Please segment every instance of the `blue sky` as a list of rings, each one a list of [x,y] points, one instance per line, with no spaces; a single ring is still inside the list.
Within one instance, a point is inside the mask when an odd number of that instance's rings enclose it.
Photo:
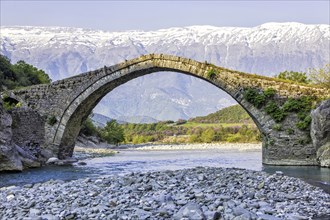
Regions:
[[[47,26],[65,26],[107,30],[112,31],[117,31],[137,29],[142,30],[154,30],[171,27],[197,25],[234,26],[250,27],[259,25],[268,22],[299,22],[309,24],[329,24],[330,16],[330,4],[328,0],[322,1],[283,1],[279,0],[275,1],[104,1],[35,1],[1,0],[1,26],[18,25]]]

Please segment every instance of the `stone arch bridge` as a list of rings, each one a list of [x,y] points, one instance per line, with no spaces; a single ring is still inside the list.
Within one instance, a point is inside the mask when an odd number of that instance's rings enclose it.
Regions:
[[[193,76],[205,80],[228,93],[232,97],[245,109],[252,118],[263,135],[263,162],[267,164],[316,164],[316,150],[310,142],[304,143],[300,139],[309,136],[308,132],[293,128],[294,134],[288,134],[284,132],[274,130],[275,121],[261,108],[256,107],[244,98],[244,93],[247,88],[254,88],[261,91],[271,88],[276,90],[276,100],[284,100],[289,97],[312,96],[330,96],[330,91],[323,88],[310,87],[277,80],[272,78],[239,72],[215,66],[206,62],[200,62],[180,57],[161,54],[150,54],[115,65],[99,69],[54,82],[48,85],[38,85],[13,91],[11,94],[22,103],[24,113],[18,111],[20,119],[15,121],[16,127],[25,126],[23,122],[28,121],[25,117],[29,118],[31,123],[37,123],[38,130],[32,129],[25,129],[21,136],[26,138],[17,144],[25,144],[30,138],[40,148],[40,152],[45,158],[55,156],[63,159],[72,156],[74,145],[82,123],[88,116],[101,99],[115,88],[135,78],[155,72],[164,71],[173,71]],[[283,121],[281,127],[292,127],[291,121],[297,120],[292,116]]]

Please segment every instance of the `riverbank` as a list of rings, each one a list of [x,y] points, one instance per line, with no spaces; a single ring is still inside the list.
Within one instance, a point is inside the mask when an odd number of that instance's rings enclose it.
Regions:
[[[262,172],[239,169],[219,168],[198,168],[170,171],[165,171],[141,173],[132,173],[122,176],[104,176],[93,179],[89,178],[66,182],[60,180],[50,181],[44,183],[30,184],[21,187],[17,186],[0,188],[0,219],[14,219],[23,218],[36,219],[40,218],[45,219],[181,219],[234,219],[259,219],[311,219],[322,216],[326,219],[330,214],[330,196],[320,189],[295,178],[283,176],[281,172],[271,175]]]
[[[207,150],[216,149],[226,151],[234,151],[232,150],[245,152],[248,151],[261,151],[262,149],[262,143],[200,143],[198,144],[160,144],[140,145],[136,145],[128,146],[127,149],[132,150],[138,150],[153,151],[158,150],[162,151],[171,150]]]
[[[76,146],[74,149],[74,158],[79,159],[77,160],[82,160],[90,158],[103,157],[112,156],[116,154],[118,152],[116,151],[111,149],[105,148],[101,146],[93,147],[82,147]]]

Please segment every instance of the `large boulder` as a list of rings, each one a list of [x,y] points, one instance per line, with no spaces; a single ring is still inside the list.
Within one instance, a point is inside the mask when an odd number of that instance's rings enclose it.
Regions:
[[[173,219],[177,220],[186,219],[203,220],[207,219],[206,218],[199,204],[191,202],[182,207],[180,209],[173,217]]]
[[[317,153],[317,157],[320,163],[320,166],[325,167],[330,167],[330,142],[328,142],[328,143],[324,145],[320,148],[318,149]]]
[[[12,131],[11,127],[12,123],[12,119],[10,115],[3,107],[1,100],[0,101],[0,171],[20,171],[24,168],[23,167],[21,160],[15,146],[12,141]]]
[[[317,156],[318,160],[319,161],[321,166],[325,166],[329,167],[330,165],[330,110],[330,99],[328,99],[321,103],[321,105],[314,110],[313,110],[311,114],[312,118],[311,129],[311,136],[313,143],[314,146],[317,152]]]

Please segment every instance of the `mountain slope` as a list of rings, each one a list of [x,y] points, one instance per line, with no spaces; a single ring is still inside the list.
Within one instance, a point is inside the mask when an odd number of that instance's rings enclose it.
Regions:
[[[253,123],[253,121],[246,111],[239,105],[234,105],[222,109],[214,113],[212,113],[206,116],[198,117],[190,119],[188,120],[192,122],[203,123]]]
[[[284,70],[304,71],[311,67],[320,67],[329,62],[330,32],[329,25],[308,25],[296,23],[269,23],[251,28],[196,26],[177,28],[172,28],[146,32],[142,31],[108,32],[75,28],[47,27],[1,27],[1,53],[7,56],[14,62],[22,59],[48,72],[52,79],[56,80],[91,70],[110,65],[148,53],[165,53],[195,59],[203,62],[207,61],[214,64],[242,71],[267,75],[272,75]],[[108,116],[112,118],[127,117],[139,115],[149,116],[158,120],[176,120],[180,118],[185,119],[214,112],[219,109],[236,103],[222,91],[202,80],[176,73],[161,72],[135,79],[115,89],[104,98],[94,111]]]

